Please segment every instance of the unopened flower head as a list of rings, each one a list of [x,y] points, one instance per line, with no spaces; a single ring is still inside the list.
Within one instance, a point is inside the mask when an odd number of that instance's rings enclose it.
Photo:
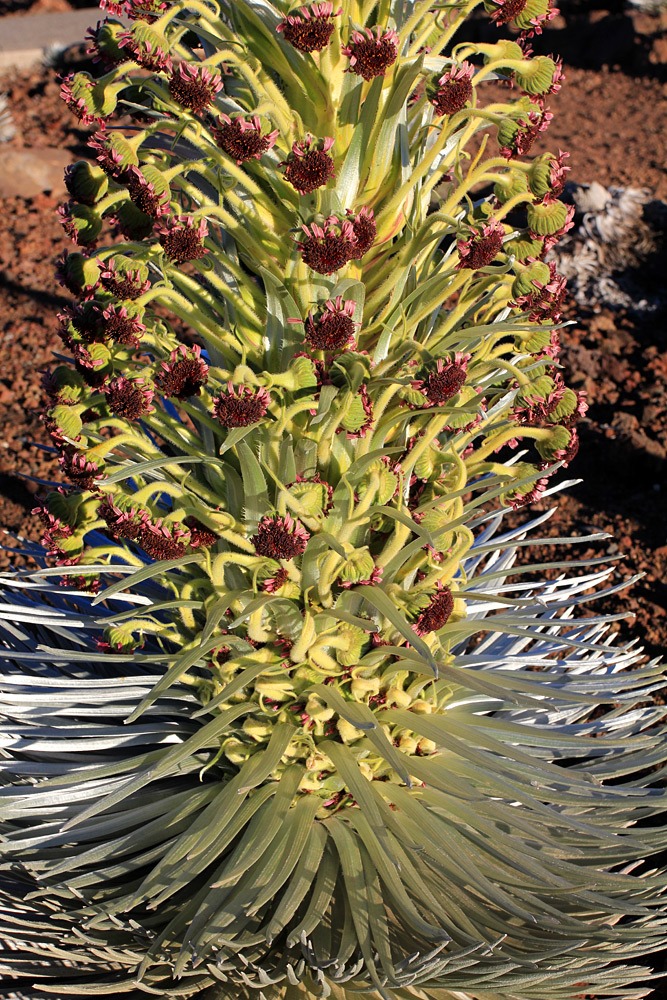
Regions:
[[[278,25],[276,30],[282,33],[284,38],[297,49],[305,53],[321,51],[327,47],[335,26],[332,18],[341,15],[342,7],[335,12],[333,2],[318,2],[301,7],[287,15]]]

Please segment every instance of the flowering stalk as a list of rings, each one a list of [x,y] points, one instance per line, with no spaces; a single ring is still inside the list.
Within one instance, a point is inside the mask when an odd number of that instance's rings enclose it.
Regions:
[[[612,677],[635,660],[622,650],[615,670],[600,618],[573,624],[564,608],[604,575],[539,585],[514,582],[515,545],[490,539],[505,511],[544,496],[556,468],[573,460],[585,399],[565,385],[557,362],[564,282],[544,256],[572,222],[562,193],[566,153],[523,159],[552,117],[546,102],[563,77],[557,60],[530,56],[526,42],[553,14],[545,0],[492,0],[490,19],[519,29],[517,40],[478,45],[457,40],[478,0],[444,8],[420,2],[272,4],[265,0],[121,0],[91,38],[105,75],[76,74],[63,82],[63,96],[84,124],[95,126],[89,162],[71,168],[62,223],[78,247],[59,262],[60,281],[79,299],[60,316],[67,358],[47,377],[45,420],[69,485],[53,490],[39,506],[50,570],[89,591],[58,598],[57,624],[99,634],[82,689],[101,699],[100,677],[123,681],[107,703],[112,762],[83,773],[68,737],[55,771],[19,767],[11,778],[40,780],[33,809],[56,809],[32,835],[21,795],[11,800],[7,835],[17,866],[52,889],[60,982],[95,993],[144,987],[186,997],[217,980],[225,998],[371,995],[375,997],[570,997],[624,987],[644,972],[610,969],[608,958],[633,957],[662,937],[651,917],[665,883],[652,874],[638,883],[625,862],[663,846],[658,834],[632,828],[656,809],[658,794],[626,774],[658,761],[652,711],[633,707],[651,688],[655,667]],[[33,892],[21,912],[41,922],[42,904]],[[596,718],[598,684],[604,704],[629,702]],[[133,125],[111,123],[116,107],[134,114]],[[483,103],[481,85],[496,82],[496,99]],[[127,716],[127,747],[114,726]],[[66,701],[69,677],[52,683]]]

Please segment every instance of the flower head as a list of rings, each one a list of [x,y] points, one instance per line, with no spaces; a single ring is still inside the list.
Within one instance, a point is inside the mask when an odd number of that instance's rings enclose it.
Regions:
[[[274,145],[279,134],[278,130],[262,134],[260,116],[255,115],[248,119],[238,116],[232,119],[227,114],[221,114],[216,125],[210,129],[217,145],[239,165],[251,159],[258,159]]]
[[[502,249],[505,232],[503,225],[492,219],[477,230],[471,230],[471,234],[467,239],[457,241],[457,248],[459,256],[458,269],[467,269],[476,270],[492,263]]]
[[[207,381],[209,368],[205,361],[201,357],[201,348],[197,345],[190,347],[181,344],[176,350],[172,351],[169,362],[161,362],[160,369],[155,378],[156,384],[161,392],[166,396],[185,399],[199,394],[202,387]]]
[[[270,397],[266,389],[242,385],[235,387],[233,383],[229,382],[216,399],[214,405],[214,414],[224,428],[247,427],[259,422],[267,413]]]
[[[135,299],[145,293],[150,287],[150,281],[144,277],[144,271],[140,268],[135,269],[127,268],[119,269],[116,260],[112,258],[106,261],[100,274],[100,280],[104,288],[120,299]]]
[[[70,73],[61,81],[60,97],[83,125],[99,124],[103,122],[105,115],[100,112],[97,105],[95,83],[88,75],[81,73]]]
[[[123,181],[126,185],[131,199],[138,209],[150,218],[157,219],[169,213],[169,206],[170,196],[169,189],[157,190],[155,183],[147,179],[138,167],[131,165],[123,172]]]
[[[561,319],[563,302],[566,292],[566,278],[558,273],[554,262],[549,262],[548,266],[550,274],[549,280],[544,283],[537,280],[533,280],[534,291],[518,296],[513,304],[515,308],[527,312],[530,321],[540,323],[550,322],[557,323]]]
[[[263,517],[258,524],[257,532],[251,539],[257,554],[263,556],[277,560],[283,559],[288,560],[302,554],[305,550],[310,534],[299,521],[292,518],[289,514],[282,516],[276,514]]]
[[[157,227],[158,239],[168,258],[178,265],[201,258],[208,253],[203,241],[208,236],[208,226],[205,218],[197,220],[191,215],[178,215],[167,218],[164,223]]]
[[[141,524],[137,511],[133,508],[125,510],[114,503],[112,499],[107,497],[97,506],[97,514],[106,524],[109,531],[113,538],[120,539],[135,540],[138,536]]]
[[[363,206],[355,217],[348,209],[347,214],[348,220],[352,223],[352,227],[356,242],[353,251],[350,259],[359,260],[365,256],[372,246],[375,240],[377,233],[377,229],[373,210]]]
[[[102,219],[92,206],[70,201],[57,207],[57,212],[60,221],[66,233],[73,243],[79,246],[95,247],[102,228]]]
[[[141,521],[136,541],[150,557],[156,560],[178,559],[185,554],[190,538],[190,533],[178,525],[165,526],[160,518],[153,522],[147,514]]]
[[[184,519],[183,523],[190,533],[189,546],[194,549],[203,548],[209,548],[217,542],[219,537],[215,532],[193,515],[189,515]]]
[[[521,30],[523,38],[529,38],[542,32],[542,25],[552,20],[559,13],[556,8],[551,7],[551,0],[487,0],[486,5],[491,15],[491,19],[500,27],[511,22]]]
[[[154,39],[142,37],[143,33],[136,32],[136,28],[118,35],[118,47],[127,50],[128,56],[140,65],[144,69],[155,72],[162,71],[170,72],[172,68],[172,59],[168,52]]]
[[[335,12],[331,2],[317,2],[309,5],[300,7],[297,12],[290,13],[278,24],[276,30],[282,33],[285,39],[298,50],[307,53],[323,50],[327,47],[334,29],[333,17],[341,15],[342,8]]]
[[[168,86],[171,96],[183,107],[195,114],[202,114],[214,101],[217,94],[222,88],[222,79],[219,73],[205,65],[183,62],[179,62],[169,77]]]
[[[501,154],[509,159],[515,156],[524,156],[528,154],[540,133],[546,131],[554,115],[546,109],[536,105],[536,110],[531,110],[525,118],[521,118],[514,122],[508,122],[500,127],[498,135]]]
[[[399,38],[398,34],[392,29],[383,30],[379,25],[372,29],[368,28],[353,31],[347,46],[342,48],[342,53],[348,57],[350,61],[349,71],[361,76],[366,80],[370,80],[377,76],[383,76],[387,70],[397,59]]]
[[[99,477],[99,468],[96,462],[88,459],[85,454],[72,448],[66,448],[59,457],[59,463],[63,472],[72,483],[82,489],[92,489],[94,485],[94,480]]]
[[[541,477],[529,489],[522,493],[515,493],[508,498],[508,502],[512,509],[516,510],[536,502],[541,499],[548,485],[548,477]]]
[[[430,93],[428,99],[433,106],[437,115],[450,115],[462,110],[471,99],[473,94],[473,89],[471,81],[474,73],[474,66],[470,63],[465,61],[458,65],[453,67],[437,80],[437,88]]]
[[[443,586],[431,597],[427,607],[421,611],[413,627],[417,635],[422,636],[442,629],[451,616],[454,608],[454,599],[449,587]]]
[[[131,315],[125,305],[110,304],[103,311],[103,315],[105,335],[117,343],[135,348],[140,345],[141,337],[146,331],[146,327],[136,315]]]
[[[430,405],[435,406],[443,405],[456,395],[465,383],[467,375],[467,365],[471,355],[456,353],[453,360],[438,359],[435,368],[425,369],[412,383],[412,387],[423,393]]]
[[[300,194],[307,194],[325,185],[334,173],[334,161],[328,152],[333,145],[333,138],[326,137],[315,142],[313,137],[309,132],[303,141],[293,142],[292,150],[287,159],[281,165],[285,166],[284,176]]]
[[[102,391],[106,394],[109,407],[115,416],[129,420],[136,420],[153,409],[152,404],[154,390],[149,387],[143,378],[128,379],[124,376],[119,376],[107,382]]]
[[[289,581],[289,575],[287,569],[280,567],[272,576],[264,579],[261,584],[261,588],[264,592],[271,593],[276,593]]]
[[[341,221],[335,216],[331,216],[321,225],[313,222],[310,226],[302,225],[302,230],[306,237],[296,245],[305,263],[318,273],[327,275],[338,271],[353,258],[356,252],[357,240],[352,223],[348,220]]]
[[[314,350],[333,351],[340,351],[349,346],[354,339],[355,329],[358,324],[353,321],[356,305],[353,300],[343,300],[342,296],[337,296],[335,300],[326,300],[323,304],[320,312],[314,317],[309,313],[305,325],[305,338],[309,346]]]

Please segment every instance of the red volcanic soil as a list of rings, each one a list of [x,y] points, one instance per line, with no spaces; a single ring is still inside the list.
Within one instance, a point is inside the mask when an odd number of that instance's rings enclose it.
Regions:
[[[644,575],[631,589],[606,601],[604,610],[633,612],[636,622],[621,625],[624,636],[636,635],[653,656],[666,646],[667,618],[667,522],[665,515],[667,418],[667,355],[665,309],[646,313],[571,304],[569,316],[578,322],[563,332],[564,357],[570,385],[587,390],[591,407],[581,427],[581,450],[567,474],[584,480],[561,498],[559,510],[549,524],[550,534],[565,536],[605,530],[614,536],[606,541],[581,547],[580,556],[603,555],[621,557],[620,576]],[[565,55],[566,84],[551,104],[555,117],[546,139],[549,148],[570,150],[571,178],[574,182],[647,188],[655,199],[667,200],[667,175],[664,169],[664,145],[667,128],[664,71],[667,54],[660,16],[599,11],[589,15],[574,12],[535,41],[541,51]],[[55,257],[67,244],[55,214],[59,194],[0,199],[0,344],[0,424],[7,429],[0,445],[0,525],[33,538],[39,537],[39,526],[30,514],[38,484],[24,475],[47,479],[56,475],[39,418],[40,376],[58,347],[56,313],[68,299],[53,277]],[[0,77],[0,93],[7,93],[17,135],[0,149],[56,147],[83,155],[85,136],[59,98],[55,69],[40,69]],[[2,0],[0,12],[17,15],[68,8],[67,0],[39,0],[36,5]],[[91,24],[99,14],[91,9]]]

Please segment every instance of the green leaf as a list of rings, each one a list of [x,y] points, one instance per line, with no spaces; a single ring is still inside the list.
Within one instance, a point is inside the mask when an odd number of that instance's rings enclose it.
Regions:
[[[237,452],[243,480],[244,492],[244,505],[248,532],[255,530],[259,521],[270,509],[270,504],[266,482],[259,463],[249,446],[245,442],[237,445]]]
[[[396,607],[383,589],[377,586],[365,586],[355,591],[391,623],[408,641],[419,656],[430,669],[434,677],[438,677],[439,673],[438,664],[427,644],[418,636],[405,617]]]

